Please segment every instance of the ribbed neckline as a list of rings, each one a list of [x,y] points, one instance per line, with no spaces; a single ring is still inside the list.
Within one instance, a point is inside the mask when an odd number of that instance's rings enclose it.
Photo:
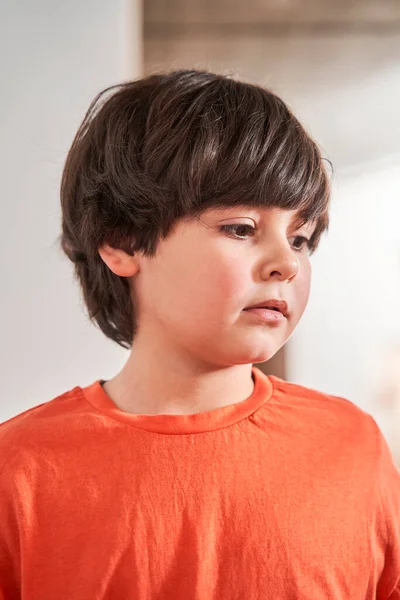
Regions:
[[[102,387],[100,379],[85,388],[80,388],[83,395],[89,403],[103,413],[114,419],[140,429],[155,433],[172,434],[187,434],[211,431],[230,426],[248,417],[271,399],[273,388],[272,380],[258,368],[253,365],[252,373],[255,384],[251,396],[240,402],[205,412],[185,415],[155,415],[133,414],[124,411],[117,407]]]

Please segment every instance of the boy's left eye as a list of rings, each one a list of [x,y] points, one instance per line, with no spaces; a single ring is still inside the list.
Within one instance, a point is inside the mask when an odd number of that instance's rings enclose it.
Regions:
[[[302,236],[296,236],[294,239],[293,248],[294,246],[295,250],[302,250],[306,245],[309,246],[309,240],[306,238]]]
[[[225,225],[221,226],[220,230],[231,234],[238,239],[246,240],[249,236],[253,236],[255,232],[255,228],[247,224],[232,224],[230,225]],[[310,240],[303,236],[297,236],[292,239],[294,240],[292,245],[295,250],[299,251],[303,250],[306,245],[309,249]]]

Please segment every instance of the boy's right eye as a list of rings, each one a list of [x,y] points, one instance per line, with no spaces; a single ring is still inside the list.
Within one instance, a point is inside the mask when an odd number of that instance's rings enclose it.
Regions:
[[[240,234],[244,232],[249,232],[250,236],[254,234],[255,228],[247,224],[234,224],[230,225],[224,225],[220,227],[220,230],[231,234],[238,239],[246,240],[249,236],[244,237]]]

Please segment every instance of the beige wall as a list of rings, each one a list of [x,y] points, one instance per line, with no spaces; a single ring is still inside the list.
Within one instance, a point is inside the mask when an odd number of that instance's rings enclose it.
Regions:
[[[231,2],[220,0],[210,3],[200,0],[185,2],[181,0],[147,0],[145,5],[144,72],[175,68],[206,68],[220,72],[232,72],[247,80],[264,84],[281,94],[315,136],[328,156],[334,161],[336,169],[378,160],[399,152],[400,110],[400,3],[388,0],[335,2],[306,0]]]

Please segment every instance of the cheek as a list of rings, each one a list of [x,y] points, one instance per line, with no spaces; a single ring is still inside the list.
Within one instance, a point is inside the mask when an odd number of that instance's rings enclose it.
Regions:
[[[196,253],[196,261],[189,253],[179,264],[175,262],[167,272],[163,272],[163,286],[169,298],[170,305],[169,310],[189,310],[196,315],[196,322],[206,322],[210,325],[216,326],[221,320],[221,315],[225,314],[228,316],[240,301],[246,291],[246,272],[248,274],[248,269],[241,268],[239,261],[235,257],[220,255],[214,251],[211,255]]]
[[[204,293],[214,300],[215,310],[224,306],[229,307],[235,307],[246,294],[246,290],[251,286],[251,276],[247,261],[240,261],[234,256],[221,256],[214,260],[210,260],[207,267],[202,273],[202,285],[204,289]],[[219,304],[215,305],[216,301]]]
[[[301,273],[298,278],[296,282],[296,305],[298,309],[299,317],[300,318],[304,311],[307,305],[309,298],[310,294],[311,280],[311,266],[308,260],[301,267]]]

